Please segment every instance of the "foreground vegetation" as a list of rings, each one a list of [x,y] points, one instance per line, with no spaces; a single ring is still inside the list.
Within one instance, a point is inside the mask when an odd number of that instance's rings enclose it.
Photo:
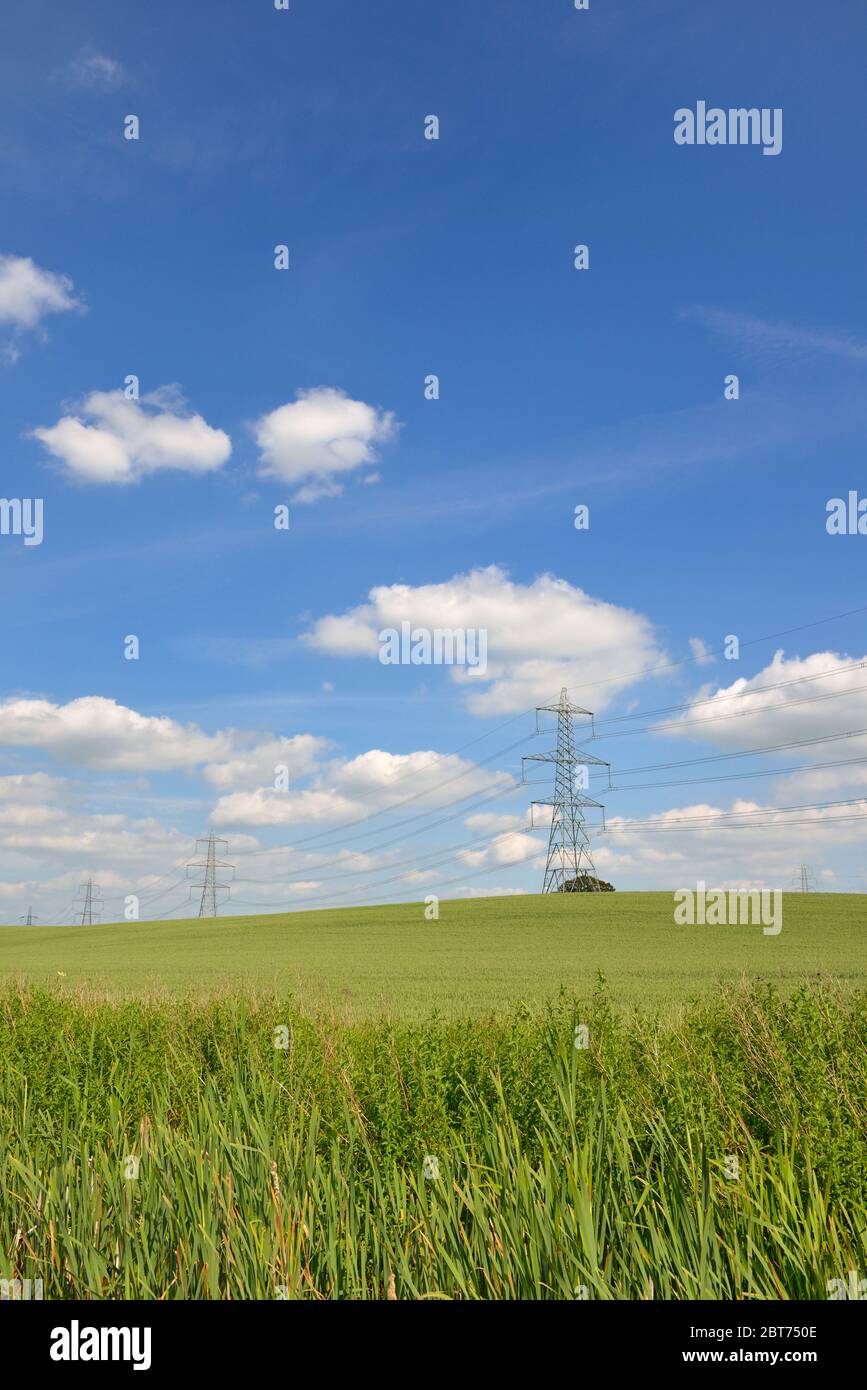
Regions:
[[[521,1001],[537,1008],[564,986],[570,994],[591,992],[598,969],[604,970],[618,1001],[674,1004],[746,974],[774,981],[785,991],[821,971],[867,988],[867,896],[850,894],[784,894],[781,934],[765,936],[759,926],[675,926],[672,893],[618,893],[536,895],[439,902],[439,921],[426,920],[423,903],[176,922],[129,922],[81,927],[0,927],[0,979],[44,985],[63,979],[66,988],[97,985],[122,995],[161,992],[235,995],[240,988],[294,993],[304,1009],[332,1008],[351,1019],[390,1013],[403,1018],[424,1018],[433,1007],[456,1018],[512,1009]]]
[[[302,1013],[287,997],[112,1002],[31,988],[0,993],[0,1272],[6,1278],[43,1279],[44,1297],[153,1298],[827,1298],[827,1281],[867,1270],[867,993],[830,982],[801,987],[784,1000],[771,985],[730,987],[682,1010],[678,1018],[616,1011],[602,982],[583,1004],[563,995],[542,1012],[521,1008],[485,1019],[355,1022]]]

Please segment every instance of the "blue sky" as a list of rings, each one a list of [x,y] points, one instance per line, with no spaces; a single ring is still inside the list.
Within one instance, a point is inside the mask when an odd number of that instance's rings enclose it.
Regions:
[[[529,793],[508,783],[539,741],[496,755],[534,727],[526,711],[568,687],[575,701],[648,731],[591,745],[616,770],[811,740],[799,749],[650,775],[648,781],[805,766],[800,772],[632,792],[627,773],[607,813],[643,823],[593,841],[600,869],[620,887],[675,887],[698,879],[783,886],[802,860],[827,888],[862,888],[860,805],[865,764],[816,769],[811,764],[867,754],[867,738],[827,745],[814,740],[867,727],[864,621],[864,605],[864,536],[828,536],[826,501],[863,490],[865,425],[863,7],[855,3],[707,7],[691,3],[451,3],[271,2],[11,7],[0,57],[0,149],[4,190],[0,245],[0,387],[5,497],[44,499],[43,544],[0,535],[3,654],[0,719],[0,917],[60,917],[90,873],[114,904],[157,883],[209,828],[228,838],[234,862],[266,846],[296,847],[251,858],[234,900],[298,906],[342,899],[536,890],[545,835],[522,836]],[[377,661],[375,630],[401,620],[486,628],[488,679]],[[783,109],[783,149],[675,145],[673,112],[697,104]],[[653,711],[719,692],[748,717],[656,732]],[[662,831],[659,820],[738,811],[754,816],[751,830]],[[402,845],[399,799],[432,816]],[[505,794],[466,815],[451,804],[462,789]],[[739,662],[704,659],[730,633],[744,644]],[[442,863],[401,880],[401,868],[442,848]],[[277,794],[272,769],[286,757],[291,787]],[[340,826],[377,812],[367,839]],[[122,400],[127,375],[139,376],[141,401]],[[289,505],[289,531],[273,529],[276,505]],[[573,268],[576,244],[589,246],[590,269]],[[590,529],[574,528],[575,505],[590,507]],[[139,660],[123,659],[126,635],[139,636]],[[122,138],[127,115],[139,116],[140,139]],[[166,909],[183,912],[182,871]],[[739,376],[740,399],[723,399],[728,373]],[[427,374],[439,376],[440,399],[424,399]],[[439,140],[423,138],[427,115],[439,117]],[[279,244],[289,247],[289,270],[273,268]]]

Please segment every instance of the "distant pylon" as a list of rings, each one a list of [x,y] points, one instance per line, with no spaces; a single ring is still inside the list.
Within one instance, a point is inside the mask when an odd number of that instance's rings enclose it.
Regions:
[[[815,891],[812,873],[808,865],[800,864],[794,880],[797,891],[804,892]]]
[[[27,926],[31,926],[34,921],[38,921],[39,919],[34,917],[32,907],[29,907],[26,916],[22,916],[18,921],[27,925]]]
[[[92,925],[94,920],[93,913],[95,905],[98,909],[101,905],[100,890],[99,886],[94,884],[92,879],[88,879],[86,883],[80,885],[79,894],[84,896],[76,899],[76,903],[82,903],[81,912],[81,925]],[[99,913],[96,914],[98,921]]]
[[[197,840],[195,853],[205,855],[204,860],[191,861],[186,869],[194,868],[204,870],[202,883],[193,882],[190,889],[202,887],[198,917],[216,917],[218,913],[218,892],[230,892],[229,884],[217,882],[217,870],[234,870],[234,866],[217,857],[217,845],[221,844],[225,846],[225,852],[228,853],[228,842],[210,833],[208,837]],[[202,850],[198,849],[200,845],[205,846]]]
[[[532,802],[531,811],[537,805],[549,805],[553,808],[550,827],[547,859],[542,892],[574,891],[579,875],[590,875],[598,892],[597,876],[590,851],[584,811],[587,806],[604,810],[602,804],[586,795],[586,777],[578,786],[578,770],[594,765],[607,769],[610,788],[610,764],[596,757],[576,749],[572,721],[575,714],[588,716],[593,730],[593,713],[569,702],[567,688],[562,688],[558,704],[536,708],[538,734],[538,715],[544,711],[557,714],[557,746],[555,751],[522,757],[522,774],[524,761],[538,761],[555,764],[555,779],[553,797],[549,800]]]

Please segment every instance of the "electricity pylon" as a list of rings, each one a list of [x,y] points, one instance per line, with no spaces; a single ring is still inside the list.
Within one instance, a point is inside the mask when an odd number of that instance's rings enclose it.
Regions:
[[[94,884],[92,879],[88,879],[86,883],[80,885],[79,894],[85,896],[77,898],[75,903],[82,903],[80,925],[92,925],[94,919],[93,912],[94,906],[101,908],[101,891],[98,885]],[[97,913],[97,921],[99,918],[99,913]]]
[[[210,833],[206,839],[202,838],[196,841],[196,854],[204,854],[204,860],[191,861],[186,869],[196,868],[204,871],[202,883],[197,882],[191,883],[191,898],[193,888],[202,888],[198,917],[217,917],[218,892],[230,892],[229,884],[217,882],[217,870],[230,870],[234,872],[234,866],[217,857],[217,845],[221,844],[225,846],[225,852],[228,853],[228,842]],[[200,851],[199,845],[207,847]]]
[[[34,918],[32,907],[29,907],[26,916],[19,917],[18,921],[30,927],[34,922],[39,920],[38,917]]]
[[[804,892],[808,892],[815,891],[812,872],[808,865],[801,864],[795,877],[794,882],[797,891]]]
[[[550,805],[552,809],[547,858],[542,892],[575,891],[579,875],[592,876],[595,890],[599,890],[585,826],[585,807],[602,808],[604,828],[604,808],[601,803],[585,795],[587,772],[580,778],[577,771],[594,765],[607,769],[610,789],[610,764],[576,748],[572,722],[575,715],[585,715],[591,720],[591,732],[595,736],[592,713],[569,702],[567,689],[563,687],[557,705],[536,707],[537,731],[539,734],[539,713],[550,712],[557,714],[557,746],[555,750],[537,755],[525,755],[522,759],[522,777],[525,782],[523,763],[528,760],[555,764],[554,796],[549,800],[532,801],[531,810],[538,805]]]

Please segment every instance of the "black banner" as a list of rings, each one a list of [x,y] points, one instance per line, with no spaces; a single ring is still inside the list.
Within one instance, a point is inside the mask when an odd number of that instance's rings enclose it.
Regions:
[[[281,1301],[252,1303],[183,1302],[127,1303],[42,1302],[13,1299],[0,1301],[0,1320],[4,1349],[24,1356],[28,1365],[60,1378],[109,1372],[164,1376],[166,1372],[215,1372],[225,1376],[234,1370],[287,1372],[287,1355],[304,1344],[298,1340],[310,1331],[348,1332],[353,1340],[327,1343],[329,1375],[340,1365],[340,1348],[345,1346],[347,1365],[358,1369],[363,1346],[371,1345],[375,1363],[381,1368],[384,1342],[358,1343],[355,1336],[391,1338],[403,1328],[414,1334],[468,1332],[483,1336],[486,1353],[494,1364],[531,1330],[549,1336],[555,1327],[574,1349],[593,1346],[595,1356],[603,1356],[610,1370],[668,1371],[680,1366],[701,1375],[706,1367],[763,1366],[778,1370],[805,1366],[825,1376],[855,1362],[865,1332],[862,1311],[847,1297],[820,1303],[631,1303],[578,1301],[574,1303],[447,1307],[440,1302],[375,1309],[368,1304],[298,1306]],[[424,1342],[424,1371],[435,1368],[438,1350],[454,1372],[455,1343]],[[497,1327],[504,1312],[509,1321]]]

